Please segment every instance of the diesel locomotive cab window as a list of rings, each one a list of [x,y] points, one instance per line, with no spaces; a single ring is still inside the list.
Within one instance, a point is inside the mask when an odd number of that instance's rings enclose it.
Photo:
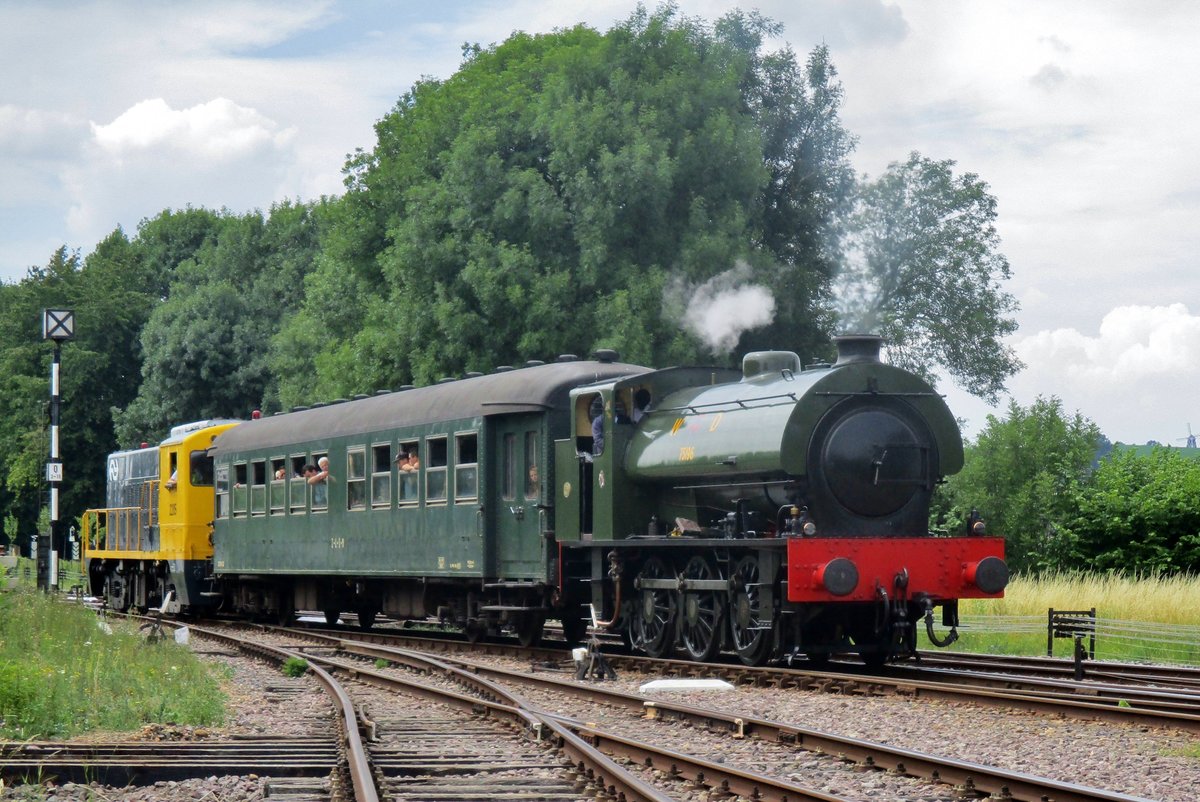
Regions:
[[[267,465],[265,461],[260,460],[251,462],[250,511],[252,515],[263,515],[266,511],[266,497]]]
[[[232,490],[232,512],[235,517],[242,517],[246,515],[248,507],[248,467],[246,463],[239,463],[234,465],[234,484]]]
[[[445,437],[426,438],[425,449],[426,499],[427,503],[444,502],[447,497],[447,442]]]
[[[478,463],[477,447],[478,439],[475,433],[455,435],[455,495],[456,501],[471,500],[478,498]]]
[[[290,468],[288,480],[289,506],[292,514],[299,514],[305,512],[306,494],[306,484],[303,474],[304,465],[307,461],[305,455],[293,455],[289,458]]]
[[[365,448],[359,447],[347,450],[347,510],[361,510],[366,508],[366,463]]]
[[[229,466],[226,464],[221,464],[215,468],[215,484],[217,516],[226,519],[230,517],[230,495]]]
[[[390,505],[391,492],[391,448],[389,444],[372,446],[371,502],[373,507],[386,507]]]
[[[193,486],[204,487],[214,486],[214,460],[204,451],[192,451],[189,456],[190,468],[190,482]]]
[[[540,480],[538,458],[538,435],[536,431],[526,431],[524,438],[524,450],[526,470],[525,485],[525,496],[529,499],[535,498],[539,495]]]
[[[398,505],[411,507],[417,505],[419,501],[419,489],[420,455],[417,441],[401,441],[398,447],[397,462],[398,472]]]

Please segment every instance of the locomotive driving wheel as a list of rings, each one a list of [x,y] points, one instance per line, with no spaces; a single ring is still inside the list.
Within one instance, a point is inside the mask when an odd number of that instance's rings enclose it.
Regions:
[[[632,622],[634,640],[649,656],[657,658],[668,654],[674,646],[675,631],[678,606],[676,593],[672,589],[658,588],[643,588],[639,592]],[[644,565],[639,575],[639,579],[674,579],[674,572],[661,558],[651,557]]]
[[[720,651],[726,604],[725,592],[716,590],[688,590],[681,593],[681,638],[686,652],[694,661],[705,662],[711,660]],[[689,560],[684,571],[684,580],[711,580],[720,579],[718,572],[703,556],[696,555]]]
[[[761,665],[767,658],[773,646],[772,630],[767,618],[772,611],[763,609],[762,585],[764,581],[758,559],[749,555],[739,560],[733,572],[732,610],[729,616],[732,645],[743,663],[749,665]]]

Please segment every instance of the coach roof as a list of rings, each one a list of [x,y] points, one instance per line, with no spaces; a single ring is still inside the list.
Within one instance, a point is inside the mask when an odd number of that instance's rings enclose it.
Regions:
[[[509,413],[542,411],[564,401],[569,390],[576,387],[647,372],[648,368],[616,362],[572,361],[532,366],[322,406],[245,422],[223,433],[211,450],[216,454],[262,449],[387,430],[395,428]]]

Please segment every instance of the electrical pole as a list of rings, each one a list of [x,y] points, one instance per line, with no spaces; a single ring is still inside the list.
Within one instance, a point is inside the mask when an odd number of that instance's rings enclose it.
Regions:
[[[62,343],[74,337],[75,322],[73,310],[45,309],[43,313],[43,339],[53,340],[54,348],[50,384],[50,453],[46,468],[46,475],[49,486],[49,532],[39,533],[37,552],[37,585],[39,590],[48,591],[57,583],[56,539],[59,517],[59,491],[63,476],[63,467],[60,454],[59,422],[60,416],[60,372]]]

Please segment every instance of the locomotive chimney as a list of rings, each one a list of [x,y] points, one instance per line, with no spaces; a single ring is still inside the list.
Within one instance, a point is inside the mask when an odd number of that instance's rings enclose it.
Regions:
[[[872,334],[848,334],[834,337],[834,342],[837,348],[838,357],[834,367],[858,363],[879,363],[883,337]]]

